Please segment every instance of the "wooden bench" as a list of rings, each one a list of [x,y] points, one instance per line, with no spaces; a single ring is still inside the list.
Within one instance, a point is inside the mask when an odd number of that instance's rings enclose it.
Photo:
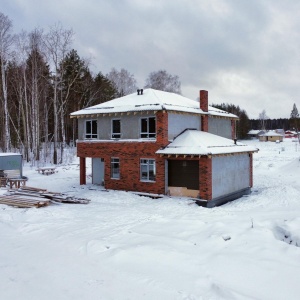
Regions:
[[[41,167],[37,169],[38,173],[41,173],[43,175],[50,175],[55,173],[56,172],[57,172],[55,167]]]

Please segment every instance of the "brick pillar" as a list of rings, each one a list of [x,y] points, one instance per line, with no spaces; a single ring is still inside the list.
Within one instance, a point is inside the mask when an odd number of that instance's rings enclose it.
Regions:
[[[231,133],[232,139],[235,139],[236,137],[236,120],[231,120]]]
[[[165,146],[169,144],[168,137],[168,113],[163,111],[158,111],[156,114],[156,135],[157,143],[161,146]]]
[[[250,163],[249,174],[250,172],[249,177],[249,186],[252,187],[253,187],[253,153],[250,153],[249,156]]]
[[[84,157],[80,157],[80,185],[82,185],[86,184],[86,158]]]
[[[199,188],[200,198],[203,199],[208,200],[212,200],[212,159],[206,156],[204,156],[200,158],[199,165]]]
[[[200,109],[205,112],[208,112],[208,92],[205,90],[200,90]],[[208,115],[202,115],[201,118],[201,131],[209,132],[208,131]]]

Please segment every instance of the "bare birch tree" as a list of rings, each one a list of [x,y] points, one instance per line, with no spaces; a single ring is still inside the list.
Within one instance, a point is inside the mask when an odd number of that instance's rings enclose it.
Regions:
[[[181,83],[178,76],[174,75],[168,74],[166,70],[160,70],[156,72],[151,72],[146,80],[145,88],[151,88],[159,90],[181,94]]]
[[[130,72],[122,68],[119,72],[114,68],[110,69],[112,70],[105,76],[113,83],[115,87],[118,92],[118,96],[121,97],[129,94],[135,92],[137,88],[137,84],[136,80],[133,75],[129,73]]]
[[[9,115],[8,105],[7,82],[7,78],[6,73],[9,60],[12,53],[12,48],[14,37],[12,34],[12,22],[7,16],[0,12],[0,64],[1,74],[2,92],[1,99],[3,104],[4,116],[4,151],[8,151],[11,147]]]
[[[29,161],[30,156],[30,152],[31,138],[29,124],[30,117],[29,116],[29,108],[27,96],[27,85],[26,66],[26,62],[28,55],[28,34],[23,30],[18,36],[17,34],[16,42],[16,46],[15,59],[19,67],[16,71],[17,73],[16,75],[18,79],[15,83],[16,93],[18,98],[20,118],[23,126],[22,130],[23,132],[23,140],[24,150],[23,154],[25,159]]]
[[[264,108],[263,110],[259,115],[260,124],[261,130],[265,130],[264,131],[266,130],[266,121],[268,118],[267,113],[266,115],[266,111]]]
[[[58,163],[57,150],[59,134],[59,125],[65,126],[64,124],[60,124],[61,118],[59,118],[59,110],[61,102],[61,97],[60,90],[61,86],[62,78],[60,71],[60,62],[63,61],[66,55],[70,49],[71,41],[72,43],[73,31],[71,30],[64,30],[60,24],[56,24],[55,26],[51,27],[49,33],[45,35],[44,43],[48,54],[51,61],[51,65],[53,76],[52,75],[53,85],[53,112],[54,118],[53,141],[54,148],[53,157],[53,163],[56,164]]]

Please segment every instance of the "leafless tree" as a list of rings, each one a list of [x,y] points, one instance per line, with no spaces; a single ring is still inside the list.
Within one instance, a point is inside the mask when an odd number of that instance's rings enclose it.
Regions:
[[[261,130],[266,130],[266,121],[268,118],[267,113],[266,115],[266,111],[264,108],[263,111],[259,114],[259,118],[261,127]]]
[[[155,72],[151,72],[146,80],[145,88],[151,88],[159,90],[181,94],[181,83],[178,76],[174,75],[168,74],[166,70],[160,70]]]
[[[60,92],[61,90],[62,76],[60,72],[60,62],[63,61],[66,55],[70,49],[71,42],[74,34],[72,29],[66,30],[62,28],[61,24],[56,24],[55,26],[51,27],[49,33],[45,34],[44,44],[52,64],[51,66],[53,74],[53,109],[54,121],[53,144],[54,148],[53,157],[53,163],[56,164],[58,163],[57,152],[58,139],[59,129],[59,125],[64,126],[64,124],[58,121],[62,122],[62,118],[60,118],[60,110],[61,100],[61,96]]]
[[[4,115],[4,151],[8,151],[11,147],[9,115],[8,105],[7,82],[7,78],[6,74],[8,63],[12,53],[12,46],[14,41],[14,37],[12,33],[12,22],[7,16],[0,12],[0,63],[1,73],[2,93],[2,97],[1,97],[3,105]]]
[[[129,73],[130,72],[122,68],[119,72],[114,68],[111,69],[111,70],[106,76],[110,81],[114,83],[115,87],[118,92],[119,96],[124,96],[134,92],[137,88],[137,84],[136,80],[133,75]]]

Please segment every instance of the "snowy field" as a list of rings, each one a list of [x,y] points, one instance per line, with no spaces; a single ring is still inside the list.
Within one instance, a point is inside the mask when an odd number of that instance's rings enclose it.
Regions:
[[[0,262],[0,300],[54,300],[66,299],[79,300],[172,299],[178,300],[207,299],[300,299],[300,147],[289,139],[280,144],[254,141],[246,142],[261,149],[254,156],[254,187],[251,195],[213,209],[202,208],[183,198],[164,198],[156,200],[138,196],[128,192],[106,191],[90,184],[79,186],[79,168],[76,157],[70,165],[58,167],[58,173],[47,176],[38,174],[35,167],[24,166],[24,175],[30,177],[27,185],[92,199],[89,205],[53,204],[47,207],[23,209],[0,205],[0,233],[1,239]],[[0,194],[6,193],[5,188],[0,188]]]

